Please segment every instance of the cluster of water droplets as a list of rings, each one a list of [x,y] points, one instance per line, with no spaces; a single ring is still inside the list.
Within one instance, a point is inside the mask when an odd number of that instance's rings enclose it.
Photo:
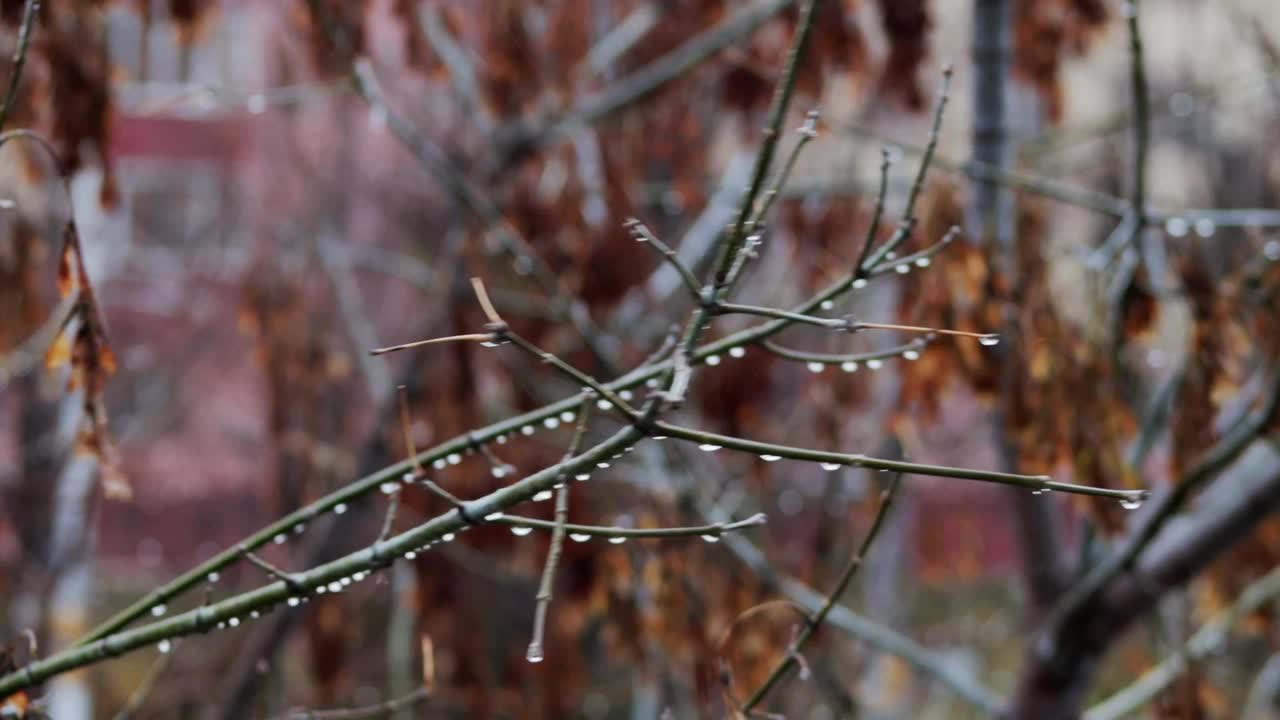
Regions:
[[[726,351],[727,355],[735,359],[739,359],[745,357],[746,353],[746,347],[739,345],[730,347]],[[722,362],[723,358],[717,354],[709,354],[702,360],[707,366],[717,366]]]
[[[1195,234],[1202,238],[1209,238],[1215,234],[1217,227],[1215,221],[1208,217],[1202,217],[1191,220],[1181,217],[1172,217],[1166,220],[1165,227],[1166,233],[1173,237],[1185,237],[1189,231],[1194,230]]]
[[[820,374],[829,366],[838,366],[844,373],[852,373],[858,371],[861,367],[865,367],[869,370],[877,370],[883,368],[885,358],[869,358],[861,362],[853,360],[833,360],[827,361],[811,360],[806,363],[806,367],[811,373]],[[900,352],[895,355],[909,361],[918,360],[921,356],[920,350],[914,346]]]

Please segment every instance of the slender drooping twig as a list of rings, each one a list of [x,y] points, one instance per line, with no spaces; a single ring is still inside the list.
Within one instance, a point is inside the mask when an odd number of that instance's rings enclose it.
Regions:
[[[854,555],[850,558],[835,585],[820,608],[804,625],[785,656],[775,667],[767,678],[742,706],[742,711],[748,713],[761,702],[778,682],[797,665],[797,655],[837,604],[857,573],[883,525],[899,486],[901,475],[895,474],[881,493],[879,503],[873,523]]]
[[[399,488],[397,485],[396,488],[389,496],[388,507],[378,536],[376,542],[380,543],[384,541],[389,537],[395,521],[400,503],[400,493]]]
[[[785,347],[771,341],[764,341],[760,346],[769,352],[782,358],[798,362],[813,363],[823,366],[839,366],[844,372],[854,372],[864,365],[872,369],[878,369],[877,361],[901,357],[916,357],[933,339],[926,336],[902,345],[871,352],[846,354],[809,352]],[[823,369],[815,367],[815,371]]]
[[[12,59],[13,67],[3,104],[0,108],[0,130],[3,130],[5,124],[15,102],[30,43],[31,35],[40,6],[40,0],[26,0],[23,16],[18,35],[17,45]]]
[[[160,654],[151,664],[142,680],[130,695],[123,707],[113,716],[113,720],[132,720],[141,709],[174,657],[177,643],[171,643],[168,651]]]
[[[553,596],[554,580],[564,543],[568,513],[569,477],[562,474],[556,493],[555,520],[548,552],[537,593],[532,637],[527,649],[526,658],[531,663],[542,662],[544,655],[544,637],[546,616]],[[586,433],[590,409],[590,398],[585,395],[578,414],[575,431],[564,456],[564,461],[573,458]]]

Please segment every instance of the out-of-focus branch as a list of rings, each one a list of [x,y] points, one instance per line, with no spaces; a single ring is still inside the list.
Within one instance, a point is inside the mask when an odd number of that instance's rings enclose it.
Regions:
[[[516,271],[521,274],[529,274],[550,297],[549,306],[566,308],[561,321],[568,322],[575,328],[598,361],[612,372],[616,372],[615,362],[600,342],[606,336],[591,324],[589,314],[579,307],[582,303],[565,289],[559,275],[554,272],[505,218],[491,199],[474,187],[433,142],[387,104],[368,59],[355,56],[350,43],[333,21],[322,0],[307,0],[311,12],[325,29],[343,59],[350,63],[352,80],[357,93],[387,121],[387,126],[432,176],[444,186],[454,200],[479,222],[485,234],[512,258]]]
[[[457,44],[441,16],[437,4],[430,2],[418,2],[418,18],[425,37],[448,70],[454,87],[471,119],[477,122],[481,130],[486,131],[492,127],[492,120],[482,101],[477,78],[473,66],[464,49]]]
[[[40,6],[40,0],[26,0],[23,16],[18,35],[17,45],[12,60],[13,66],[9,83],[4,98],[3,105],[0,105],[0,131],[3,129],[16,98],[27,56],[30,43],[31,35]]]
[[[1096,566],[1064,596],[1053,612],[1051,626],[1066,623],[1072,615],[1079,612],[1102,592],[1123,572],[1129,569],[1167,523],[1204,486],[1213,481],[1255,441],[1273,419],[1280,408],[1280,373],[1276,373],[1271,379],[1261,408],[1243,421],[1204,454],[1175,484],[1171,490],[1157,497],[1151,509],[1140,519],[1138,527],[1119,550],[1105,561]]]
[[[1227,641],[1229,630],[1243,618],[1260,609],[1280,595],[1280,568],[1276,568],[1246,587],[1231,606],[1206,623],[1181,649],[1144,674],[1138,680],[1090,708],[1084,715],[1085,720],[1115,720],[1132,715],[1166,689],[1194,663],[1204,659],[1217,650]]]
[[[80,291],[74,291],[59,301],[43,324],[16,348],[0,357],[0,390],[4,389],[9,380],[24,374],[41,361],[57,337],[74,315],[80,303]]]
[[[637,44],[656,25],[660,15],[660,10],[654,2],[645,2],[632,10],[610,30],[588,51],[586,65],[594,73],[604,73],[620,57]]]
[[[1258,442],[1251,453],[1243,457],[1211,487],[1197,509],[1167,526],[1133,564],[1132,569],[1117,576],[1095,599],[1068,617],[1067,623],[1044,631],[1031,643],[1028,662],[1010,710],[1010,717],[1055,720],[1078,717],[1103,654],[1135,620],[1150,611],[1165,593],[1190,581],[1225,551],[1252,533],[1280,504],[1280,475],[1275,448]]]
[[[1124,10],[1127,20],[1131,96],[1134,117],[1133,130],[1133,180],[1130,203],[1137,220],[1134,237],[1144,228],[1147,222],[1146,205],[1147,169],[1150,141],[1150,101],[1143,54],[1143,45],[1139,24],[1138,0],[1124,0]]]
[[[1055,202],[1077,207],[1119,219],[1129,212],[1130,201],[1107,193],[1073,186],[1044,176],[1018,172],[975,160],[961,161],[934,154],[930,165],[944,172],[963,175],[971,179],[992,182],[1011,188],[1039,195]],[[1185,222],[1191,225],[1201,222],[1217,228],[1238,227],[1280,227],[1280,211],[1266,208],[1223,209],[1219,208],[1168,208],[1154,207],[1148,202],[1146,215],[1149,223]],[[863,188],[832,183],[818,186],[812,184],[796,185],[787,194],[811,194],[815,192],[864,192]],[[854,122],[845,122],[839,125],[847,134],[884,141],[884,137],[874,129]],[[906,154],[923,155],[925,146],[899,142],[894,144]]]
[[[751,4],[731,14],[715,26],[687,41],[671,52],[629,75],[612,82],[604,89],[583,98],[574,107],[558,116],[535,121],[523,121],[499,134],[506,149],[501,155],[508,156],[515,152],[532,150],[566,136],[582,126],[590,125],[633,105],[665,85],[690,71],[720,51],[736,43],[798,0],[755,0]]]
[[[406,695],[379,703],[362,707],[325,710],[305,710],[288,712],[272,720],[364,720],[387,717],[400,710],[411,708],[428,700],[431,695],[429,688],[421,687]]]

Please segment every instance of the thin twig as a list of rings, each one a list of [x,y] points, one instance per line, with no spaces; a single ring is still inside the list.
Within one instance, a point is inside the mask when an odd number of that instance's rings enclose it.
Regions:
[[[681,280],[695,301],[700,297],[700,289],[697,281],[691,270],[679,259],[678,253],[659,238],[645,225],[637,219],[632,218],[623,225],[630,231],[637,241],[645,243],[656,250],[677,272]]]
[[[500,317],[495,308],[488,295],[482,280],[476,276],[471,279],[471,285],[483,312],[490,323],[501,324],[505,324],[504,320]]]
[[[953,67],[948,64],[943,70],[942,84],[936,104],[928,140],[925,146],[918,171],[908,194],[907,202],[902,215],[903,220],[893,235],[870,255],[860,268],[874,268],[887,258],[904,241],[908,238],[915,223],[915,205],[920,194],[938,142],[942,120],[949,97]]]
[[[999,341],[999,335],[994,333],[980,333],[923,326],[906,325],[858,321],[852,324],[852,330],[871,329],[893,330],[912,333],[921,333],[931,335],[946,335],[971,338],[980,340],[985,344],[994,344]]]
[[[722,241],[712,283],[713,292],[712,301],[716,301],[729,289],[727,284],[729,273],[747,234],[756,230],[750,223],[757,198],[763,189],[780,136],[782,123],[790,103],[801,59],[807,46],[821,0],[808,0],[803,7],[799,26],[787,56],[782,77],[773,96],[764,138],[754,166],[752,180],[739,212],[739,216],[727,238]]]
[[[297,586],[298,584],[294,575],[282,570],[250,551],[245,551],[242,556],[252,564],[262,570],[274,579],[282,581],[291,586]]]
[[[939,241],[928,247],[915,253],[891,260],[887,260],[876,267],[863,270],[863,277],[872,277],[894,271],[901,273],[900,268],[905,267],[909,268],[913,265],[919,268],[924,268],[931,264],[931,259],[951,244],[960,232],[959,226],[952,226]]]
[[[493,336],[489,334],[474,334],[464,334],[428,339],[397,345],[372,349],[368,352],[372,355],[378,355],[435,344],[450,342],[485,342],[493,340]]]
[[[787,320],[794,323],[806,324],[831,329],[844,329],[849,325],[844,319],[836,318],[825,318],[769,307],[748,305],[724,302],[717,302],[712,310],[716,314],[743,314]]]
[[[400,497],[399,486],[390,494],[388,506],[381,529],[376,541],[378,543],[385,541],[390,535],[397,513],[400,503]]]
[[[872,369],[876,369],[874,361],[906,356],[913,352],[919,353],[933,340],[927,336],[901,345],[873,352],[852,354],[837,354],[802,351],[784,347],[770,341],[765,341],[760,345],[767,351],[785,359],[808,363],[818,363],[824,365],[837,365],[847,372],[854,372],[865,363]]]
[[[170,643],[168,649],[157,656],[148,669],[142,680],[129,697],[125,704],[114,716],[114,720],[131,720],[138,713],[157,684],[160,678],[171,663],[176,651],[178,643]]]
[[[974,480],[1023,487],[1033,491],[1056,491],[1110,498],[1125,502],[1141,502],[1150,493],[1146,490],[1119,490],[1058,482],[1045,475],[1029,475],[925,464],[871,457],[863,454],[844,453],[771,443],[693,429],[657,420],[653,427],[669,437],[696,443],[705,451],[725,449],[735,450],[771,458],[787,458],[830,465],[859,467],[918,475]]]
[[[365,720],[389,716],[401,710],[410,708],[428,700],[431,694],[429,688],[421,687],[406,695],[379,703],[362,707],[345,709],[292,711],[276,717],[274,720]]]
[[[750,221],[751,227],[759,227],[786,185],[802,151],[807,144],[817,137],[817,124],[820,113],[816,110],[811,110],[806,116],[804,123],[797,129],[799,137],[781,171],[769,189],[765,191],[759,208]]]
[[[532,637],[525,658],[532,663],[542,662],[544,655],[544,637],[546,616],[552,599],[555,573],[561,556],[566,530],[569,496],[568,477],[562,474],[556,491],[555,519],[548,553],[537,593]],[[590,410],[590,397],[585,395],[578,413],[576,429],[564,457],[565,462],[576,454],[587,429]]]
[[[859,256],[853,266],[853,274],[861,279],[871,272],[867,262],[869,256],[875,244],[882,218],[887,193],[889,172],[891,165],[891,154],[887,148],[881,148],[881,154],[880,175],[877,196],[872,215]]]
[[[1137,226],[1134,231],[1135,237],[1147,223],[1146,206],[1147,164],[1150,142],[1150,101],[1143,54],[1143,44],[1139,26],[1138,0],[1125,0],[1124,9],[1126,15],[1129,44],[1131,91],[1134,115],[1133,180],[1131,205],[1137,221]]]
[[[768,519],[762,512],[742,520],[704,525],[650,528],[634,528],[566,523],[562,525],[573,540],[584,541],[591,538],[614,539],[659,539],[663,540],[699,537],[705,540],[713,541],[728,533],[764,525]],[[513,515],[505,514],[486,518],[485,522],[516,528],[527,528],[553,531],[559,526],[559,522]]]
[[[40,0],[26,0],[23,17],[18,36],[18,44],[12,60],[13,68],[3,105],[0,105],[0,130],[2,130],[12,109],[16,97],[29,48],[31,35],[40,5]]]
[[[538,359],[548,364],[580,385],[588,388],[607,401],[622,414],[630,422],[636,421],[640,413],[616,393],[593,377],[575,367],[552,353],[543,350],[513,331],[507,323],[499,316],[488,298],[483,282],[480,278],[472,278],[471,282],[483,311],[490,320],[491,335],[486,337],[495,342],[507,341]]]
[[[822,606],[803,627],[784,658],[742,707],[744,712],[749,712],[760,703],[777,683],[796,666],[798,654],[812,635],[816,632],[836,605],[857,573],[882,527],[890,509],[900,484],[901,473],[894,475],[881,493],[879,503],[873,523],[856,552],[850,559]]]
[[[402,432],[407,453],[413,468],[413,476],[418,477],[426,477],[418,455],[413,436],[411,416],[408,404],[407,389],[405,385],[399,385],[397,389]]]

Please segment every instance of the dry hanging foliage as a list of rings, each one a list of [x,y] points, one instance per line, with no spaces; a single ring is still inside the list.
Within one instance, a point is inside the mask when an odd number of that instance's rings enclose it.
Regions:
[[[71,373],[67,389],[82,391],[84,426],[78,440],[80,449],[97,458],[106,497],[125,500],[132,496],[132,490],[121,468],[119,453],[110,434],[103,398],[108,378],[116,371],[116,361],[107,339],[104,322],[85,268],[79,238],[73,221],[68,221],[58,274],[58,285],[63,297],[76,297],[73,309],[67,320],[75,320],[74,335],[67,327],[62,331],[47,355],[46,366],[52,369],[69,365]]]
[[[69,367],[68,390],[82,392],[83,425],[77,439],[78,449],[97,458],[106,497],[125,500],[133,494],[121,466],[119,454],[110,432],[103,397],[108,379],[116,371],[116,359],[107,339],[105,322],[87,272],[76,224],[73,217],[65,223],[57,273],[57,288],[62,300],[58,308],[51,310],[45,324],[55,330],[45,355],[44,366],[50,370]],[[16,266],[16,276],[25,278],[24,287],[30,287],[42,253],[35,250],[39,242],[25,241],[20,257],[29,267]],[[58,157],[48,140],[31,131],[11,131],[0,136],[0,146],[17,139],[30,140],[58,164]],[[65,171],[60,170],[62,186],[70,199],[70,189]]]

